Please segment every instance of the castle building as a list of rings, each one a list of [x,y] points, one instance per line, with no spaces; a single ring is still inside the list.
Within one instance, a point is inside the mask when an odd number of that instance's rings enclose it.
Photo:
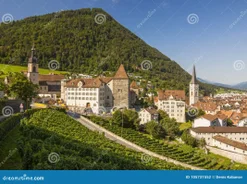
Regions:
[[[190,105],[197,103],[199,100],[199,85],[197,81],[196,76],[195,66],[193,66],[192,78],[189,86],[189,90],[190,102],[189,101]]]
[[[129,90],[130,92],[129,85],[129,78],[125,70],[123,65],[120,66],[114,77],[99,77],[91,79],[87,79],[79,78],[66,81],[63,81],[61,86],[62,90],[62,97],[69,109],[74,110],[81,112],[88,108],[92,109],[93,113],[100,113],[103,111],[109,112],[111,110],[115,108],[119,109],[120,108],[129,108]]]
[[[52,73],[51,73],[48,75],[43,75],[39,74],[39,69],[38,60],[36,57],[36,55],[35,50],[34,45],[31,50],[31,56],[28,61],[28,70],[26,74],[27,78],[34,84],[36,84],[39,86],[39,90],[38,95],[41,97],[50,97],[54,99],[55,99],[61,95],[61,80],[64,79],[64,75],[56,75]]]

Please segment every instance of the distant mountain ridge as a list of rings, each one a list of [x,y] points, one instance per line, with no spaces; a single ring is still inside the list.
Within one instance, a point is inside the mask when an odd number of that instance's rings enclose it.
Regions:
[[[247,80],[246,82],[242,82],[237,84],[231,85],[220,83],[206,80],[201,78],[197,78],[199,81],[205,83],[214,85],[222,87],[236,89],[243,90],[247,90]]]

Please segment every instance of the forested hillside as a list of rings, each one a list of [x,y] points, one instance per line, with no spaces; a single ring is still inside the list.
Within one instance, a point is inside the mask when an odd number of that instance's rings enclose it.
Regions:
[[[48,68],[48,62],[52,60],[57,60],[60,64],[59,70],[63,70],[77,72],[94,74],[98,75],[105,71],[115,71],[122,62],[129,73],[135,73],[142,76],[147,79],[152,80],[155,88],[178,89],[184,89],[188,92],[188,84],[190,80],[190,75],[185,71],[175,62],[161,53],[156,49],[148,45],[134,34],[117,22],[111,16],[101,9],[83,9],[67,11],[63,11],[45,15],[26,18],[22,20],[0,25],[0,63],[9,63],[19,65],[26,65],[33,42],[37,51],[37,56],[39,60],[40,67]],[[148,59],[152,64],[152,68],[145,71],[141,69],[141,62]],[[204,84],[200,86],[202,92],[210,93],[215,90],[212,85]],[[101,24],[96,23],[95,18],[97,14],[105,14],[105,21]]]

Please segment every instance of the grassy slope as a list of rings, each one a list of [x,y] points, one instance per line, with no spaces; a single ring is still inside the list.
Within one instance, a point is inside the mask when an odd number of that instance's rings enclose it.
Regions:
[[[19,138],[20,137],[20,132],[19,132],[19,125],[12,130],[0,144],[0,163],[6,159],[6,158],[8,158],[4,164],[2,165],[0,164],[0,170],[9,170],[10,169],[20,170],[22,168],[22,161],[18,151],[14,151],[17,148],[17,145],[16,145]],[[13,154],[10,154],[10,151],[14,151]],[[11,156],[8,156],[11,155]]]
[[[26,71],[27,69],[28,68],[24,66],[8,65],[4,64],[0,64],[0,71],[2,71],[6,74],[8,72],[17,72]],[[42,74],[47,74],[51,73],[60,74],[64,74],[68,72],[61,71],[57,71],[53,70],[55,71],[52,70],[39,68],[39,73]]]

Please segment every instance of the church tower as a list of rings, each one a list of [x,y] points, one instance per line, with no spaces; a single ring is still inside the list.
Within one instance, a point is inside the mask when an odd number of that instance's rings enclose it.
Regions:
[[[189,92],[190,98],[190,105],[197,103],[199,99],[199,84],[197,83],[196,76],[195,66],[193,66],[192,78],[190,84]]]
[[[27,78],[34,84],[39,84],[39,79],[38,66],[38,62],[36,57],[35,56],[35,50],[34,45],[31,50],[31,56],[28,61],[28,69]]]

